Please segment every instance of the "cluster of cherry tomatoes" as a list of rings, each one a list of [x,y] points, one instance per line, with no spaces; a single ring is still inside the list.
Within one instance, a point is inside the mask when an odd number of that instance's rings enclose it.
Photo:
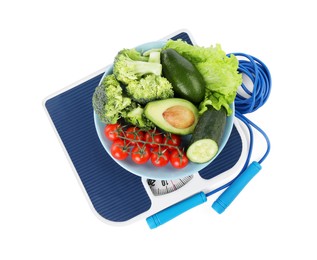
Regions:
[[[133,162],[137,164],[145,164],[150,160],[154,166],[159,167],[165,166],[170,162],[171,165],[176,168],[185,168],[188,164],[188,159],[184,151],[181,147],[181,136],[173,134],[160,132],[156,129],[147,130],[145,131],[133,126],[124,127],[117,123],[118,124],[109,124],[105,126],[104,131],[105,136],[112,142],[110,150],[113,157],[118,160],[125,160],[130,155]]]

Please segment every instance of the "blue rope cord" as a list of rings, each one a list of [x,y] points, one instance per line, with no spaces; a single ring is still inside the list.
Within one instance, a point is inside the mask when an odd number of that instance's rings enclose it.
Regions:
[[[242,57],[244,59],[239,60],[239,66],[238,71],[248,77],[251,81],[253,85],[253,89],[254,90],[250,91],[243,82],[241,86],[241,90],[245,93],[237,93],[235,100],[235,116],[243,122],[247,127],[250,134],[250,145],[246,161],[241,171],[238,176],[248,167],[252,153],[253,149],[253,132],[252,127],[262,134],[266,141],[267,145],[267,149],[263,156],[258,162],[260,164],[265,160],[268,155],[270,151],[270,142],[268,137],[264,131],[258,126],[245,116],[244,114],[251,113],[255,111],[259,108],[264,105],[269,97],[271,90],[271,77],[270,73],[268,69],[264,63],[258,59],[250,55],[242,53],[231,53],[234,55],[238,58],[238,57]],[[234,180],[206,194],[207,197],[231,185]],[[230,54],[226,55],[230,57]]]
[[[271,76],[269,71],[265,64],[261,61],[253,56],[242,53],[232,53],[237,57],[243,57],[247,59],[239,60],[239,72],[249,77],[253,84],[253,90],[252,92],[248,90],[244,83],[241,85],[242,89],[248,96],[248,98],[238,93],[235,99],[236,116],[248,126],[250,133],[252,132],[250,125],[258,131],[263,135],[267,143],[267,149],[264,155],[258,162],[260,165],[268,155],[270,150],[270,142],[268,137],[264,131],[258,126],[249,119],[244,116],[244,114],[250,113],[255,111],[264,105],[269,97],[271,90]],[[252,140],[253,142],[253,134],[251,134]]]

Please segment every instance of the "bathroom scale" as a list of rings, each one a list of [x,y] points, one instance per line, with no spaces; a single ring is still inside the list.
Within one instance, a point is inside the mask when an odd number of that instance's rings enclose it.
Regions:
[[[173,180],[159,180],[144,178],[131,173],[119,166],[108,154],[102,145],[97,134],[94,122],[92,102],[92,96],[104,73],[104,68],[46,98],[43,103],[44,107],[69,160],[91,208],[98,218],[109,225],[126,225],[141,220],[146,220],[151,228],[161,224],[151,217],[157,213],[193,196],[200,196],[201,192],[208,193],[215,192],[234,180],[243,168],[248,152],[248,133],[245,127],[238,118],[234,118],[234,124],[229,139],[221,153],[204,169],[191,175]],[[181,39],[193,45],[192,35],[187,31],[180,31],[163,39]],[[197,198],[203,202],[205,198]]]

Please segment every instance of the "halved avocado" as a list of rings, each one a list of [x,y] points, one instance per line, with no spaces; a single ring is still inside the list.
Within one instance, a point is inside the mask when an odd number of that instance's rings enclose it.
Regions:
[[[150,102],[145,106],[144,111],[145,116],[150,120],[158,127],[167,132],[182,135],[192,134],[198,121],[198,110],[194,104],[187,100],[179,98],[171,98],[169,99],[159,100]]]

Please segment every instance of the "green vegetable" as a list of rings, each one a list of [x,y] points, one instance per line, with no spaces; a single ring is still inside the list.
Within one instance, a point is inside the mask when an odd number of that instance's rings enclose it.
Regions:
[[[112,73],[104,78],[101,84],[96,88],[92,98],[92,102],[94,110],[98,116],[101,121],[107,124],[112,124],[117,122],[119,118],[121,118],[123,113],[125,113],[125,109],[131,105],[131,98],[123,96],[122,89],[119,82],[118,82]]]
[[[149,57],[144,56],[143,57],[141,53],[134,49],[123,49],[115,56],[113,71],[115,76],[117,80],[125,84],[129,84],[131,81],[138,80],[144,75],[149,74],[161,75],[162,71],[162,64],[154,62],[149,62]]]
[[[126,87],[126,91],[129,96],[135,101],[141,104],[145,104],[151,101],[156,100],[164,99],[173,97],[174,94],[172,85],[170,83],[166,78],[152,74],[150,74],[139,80],[135,80],[130,82]]]
[[[148,57],[149,57],[152,52],[155,52],[160,53],[162,49],[160,48],[153,48],[155,49],[150,49],[146,51],[143,52],[142,55]]]
[[[150,120],[145,117],[144,112],[144,108],[141,107],[141,106],[134,102],[132,102],[132,104],[128,109],[128,110],[124,115],[124,119],[126,122],[139,127],[143,129],[151,129],[155,127],[155,126]]]
[[[161,57],[160,59],[161,53],[159,52],[153,52],[155,51],[151,52],[149,55],[149,59],[148,62],[158,63],[161,64]]]
[[[175,93],[178,97],[183,98],[190,101],[194,103],[199,103],[204,99],[205,93],[205,83],[203,77],[193,64],[188,60],[173,49],[166,49],[161,52],[161,59],[163,70],[163,75],[172,83],[173,89]]]
[[[206,84],[205,100],[199,105],[200,114],[204,113],[207,109],[207,105],[211,105],[215,108],[219,110],[222,106],[226,108],[228,116],[232,114],[232,109],[228,106],[233,103],[238,89],[242,82],[242,75],[238,71],[238,67],[239,63],[236,57],[231,54],[229,58],[223,50],[222,50],[220,45],[212,46],[208,47],[208,48],[190,45],[183,41],[179,40],[175,41],[169,40],[164,47],[164,49],[170,48],[175,50],[180,54],[191,62],[197,69],[203,77]]]
[[[145,106],[144,111],[145,116],[150,120],[157,126],[163,130],[172,133],[182,135],[192,134],[198,121],[198,109],[189,101],[184,99],[176,98],[168,98],[170,99],[159,100],[150,102]]]
[[[212,107],[208,107],[207,111],[200,117],[198,122],[192,135],[189,146],[187,150],[186,154],[190,161],[197,163],[204,163],[209,161],[218,153],[219,147],[224,131],[227,117],[225,108],[221,108],[220,110],[216,110]]]

